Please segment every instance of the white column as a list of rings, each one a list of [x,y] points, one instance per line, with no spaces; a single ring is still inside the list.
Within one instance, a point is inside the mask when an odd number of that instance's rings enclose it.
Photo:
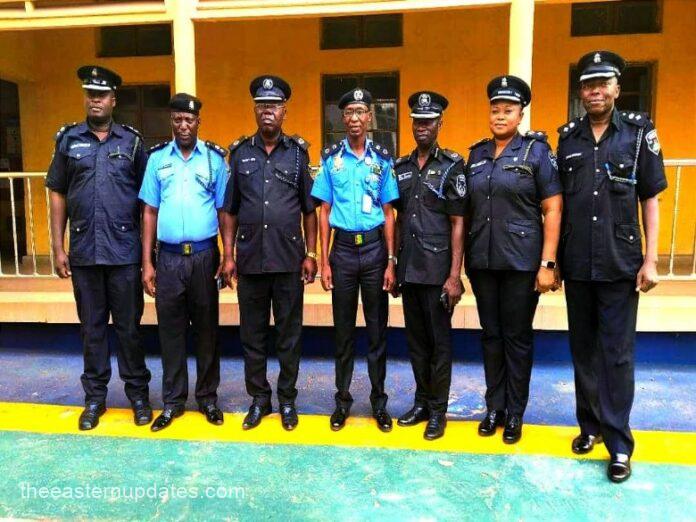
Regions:
[[[168,8],[173,16],[173,40],[175,72],[175,92],[185,92],[193,96],[196,92],[195,34],[194,25],[191,17],[195,8],[195,0],[169,0]]]
[[[534,0],[511,0],[509,22],[509,61],[508,70],[509,74],[520,77],[532,87],[533,34],[534,30]],[[531,104],[525,108],[525,116],[520,126],[521,132],[529,129],[531,118]]]

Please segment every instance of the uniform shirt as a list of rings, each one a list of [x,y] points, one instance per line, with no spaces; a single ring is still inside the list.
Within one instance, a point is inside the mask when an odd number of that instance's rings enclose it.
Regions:
[[[465,165],[463,157],[455,152],[440,148],[436,143],[422,169],[418,166],[418,152],[416,148],[410,155],[396,159],[395,170],[399,193],[399,198],[396,204],[400,241],[397,268],[398,283],[416,283],[434,285],[442,285],[448,277],[451,265],[450,239],[451,233],[450,215],[464,216],[466,191]]]
[[[139,196],[144,203],[158,209],[157,240],[175,244],[205,240],[217,236],[218,226],[217,209],[222,208],[227,180],[227,169],[224,159],[224,149],[219,149],[198,139],[188,159],[184,159],[176,140],[153,147],[150,151],[143,183]]]
[[[385,219],[382,205],[392,202],[398,198],[398,189],[393,173],[392,161],[386,150],[369,139],[366,140],[364,157],[358,158],[352,150],[347,139],[343,139],[340,143],[324,150],[322,155],[321,168],[312,190],[312,196],[331,205],[329,221],[331,227],[353,232],[362,232],[371,230],[384,224]]]
[[[238,218],[238,228],[236,242],[236,259],[238,272],[242,274],[253,274],[287,272],[299,272],[305,255],[305,246],[301,226],[302,214],[308,214],[314,211],[316,205],[310,195],[312,188],[312,180],[309,170],[308,143],[299,136],[281,135],[278,143],[269,156],[266,151],[262,136],[258,133],[250,138],[242,137],[230,146],[230,161],[231,176],[226,190],[225,210]]]
[[[540,267],[543,238],[541,201],[562,192],[555,159],[543,133],[529,132],[523,136],[518,134],[510,141],[498,158],[494,160],[495,140],[487,139],[472,146],[467,169],[467,186],[469,194],[470,222],[466,245],[466,264],[468,269],[480,269],[537,271]]]
[[[146,159],[141,137],[137,131],[121,124],[113,123],[106,138],[102,142],[90,130],[86,122],[63,127],[57,134],[55,151],[46,177],[46,187],[66,196],[70,235],[69,255],[71,264],[75,266],[100,265],[119,265],[140,263],[141,254],[140,237],[140,218],[138,194],[146,164]]]
[[[638,213],[638,199],[645,200],[657,195],[667,187],[661,150],[653,124],[645,113],[618,112],[614,110],[609,127],[599,141],[595,142],[588,118],[578,118],[559,128],[558,162],[564,190],[564,211],[560,261],[564,277],[571,280],[608,282],[624,279],[634,279],[643,261]]]

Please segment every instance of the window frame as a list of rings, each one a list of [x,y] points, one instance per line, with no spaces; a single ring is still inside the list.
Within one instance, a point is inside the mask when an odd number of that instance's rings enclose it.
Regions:
[[[618,25],[618,14],[621,4],[627,1],[633,3],[640,2],[643,0],[613,0],[611,1],[589,2],[580,2],[571,4],[570,23],[570,36],[576,38],[586,37],[609,36],[631,35],[640,34],[658,34],[662,33],[663,27],[664,0],[645,0],[645,2],[653,2],[656,6],[656,16],[654,30],[635,32],[631,32],[621,31]],[[609,26],[607,32],[582,33],[576,33],[573,18],[576,10],[580,10],[584,8],[590,9],[602,7],[605,9],[609,19]]]
[[[106,26],[98,27],[96,33],[97,37],[96,54],[97,58],[122,58],[145,57],[152,57],[173,56],[174,51],[173,40],[173,32],[171,23],[158,23],[156,24],[138,24],[114,26]],[[169,31],[169,52],[165,54],[146,54],[142,53],[138,46],[139,41],[138,32],[144,28],[153,26],[168,27]],[[104,52],[104,29],[121,29],[126,28],[135,29],[136,33],[135,42],[135,54],[113,54]]]
[[[403,47],[404,36],[403,25],[403,13],[385,13],[387,14],[365,15],[355,15],[336,17],[322,17],[320,20],[320,50],[327,50],[364,49],[387,48]],[[373,43],[365,43],[365,31],[366,19],[376,17],[393,17],[398,19],[400,29],[398,43],[391,44]],[[331,20],[342,19],[358,19],[358,30],[359,40],[357,44],[353,46],[344,46],[338,47],[328,46],[325,29],[325,24]]]
[[[133,125],[142,134],[144,144],[148,147],[165,140],[172,140],[171,125],[169,128],[169,133],[155,136],[145,135],[143,121],[145,112],[143,89],[149,87],[168,87],[170,97],[172,94],[172,87],[170,83],[166,82],[150,82],[152,83],[124,84],[116,92],[117,103],[115,108],[116,116],[115,121],[118,123],[127,123],[120,120],[118,113],[119,104],[118,101],[119,91],[126,89],[137,89],[137,101],[138,103],[136,111],[138,115],[139,125]],[[162,112],[169,112],[168,104],[162,108]],[[157,108],[150,108],[147,110],[157,110]],[[155,143],[149,143],[148,140],[153,140]]]

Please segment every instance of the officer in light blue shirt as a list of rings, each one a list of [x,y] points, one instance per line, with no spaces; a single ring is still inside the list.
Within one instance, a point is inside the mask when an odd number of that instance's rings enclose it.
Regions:
[[[183,415],[188,389],[186,354],[186,330],[190,323],[195,331],[197,363],[196,399],[199,409],[211,424],[223,424],[223,413],[217,406],[217,390],[220,379],[220,357],[216,336],[218,324],[220,257],[217,238],[219,213],[223,205],[228,173],[225,161],[226,150],[211,142],[198,140],[199,114],[202,103],[191,95],[179,93],[170,100],[171,121],[174,140],[152,147],[139,196],[143,203],[143,283],[146,292],[155,298],[163,365],[163,392],[164,410],[151,426],[152,431],[164,429],[177,417]],[[152,258],[156,235],[158,242],[156,271]]]
[[[392,421],[386,409],[387,397],[383,389],[386,372],[386,332],[388,309],[388,292],[392,290],[395,281],[394,230],[394,217],[392,204],[398,197],[398,187],[394,177],[392,159],[386,149],[366,137],[372,118],[370,107],[372,97],[368,90],[355,88],[343,95],[339,102],[347,135],[341,142],[323,150],[321,168],[313,186],[312,196],[321,202],[320,232],[322,247],[322,263],[321,278],[323,289],[332,291],[332,298],[336,347],[336,408],[330,420],[332,430],[337,431],[344,427],[353,400],[349,391],[354,363],[355,328],[359,290],[361,294],[369,342],[368,371],[372,387],[370,398],[374,417],[380,430],[387,432],[392,429]],[[331,228],[334,232],[330,256]]]

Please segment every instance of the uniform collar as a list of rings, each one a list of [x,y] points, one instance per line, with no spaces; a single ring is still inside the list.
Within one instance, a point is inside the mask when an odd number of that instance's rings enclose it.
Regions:
[[[439,146],[438,142],[435,142],[432,147],[429,155],[424,165],[424,166],[428,164],[432,159],[437,159],[441,153],[441,149]],[[409,158],[411,162],[418,166],[418,148],[416,147],[412,152]]]
[[[251,145],[260,148],[265,154],[266,152],[265,145],[260,130],[258,130],[251,139]],[[281,130],[276,147],[282,144],[287,148],[289,146],[289,142],[290,138],[286,135]]]
[[[123,131],[122,127],[118,124],[116,122],[112,121],[107,138],[112,135],[118,138],[123,138]],[[77,126],[76,130],[79,134],[95,136],[89,126],[86,120]]]
[[[500,158],[514,155],[516,152],[522,145],[523,140],[521,135],[517,132],[515,135],[507,145],[498,158]],[[496,147],[495,140],[494,138],[485,144],[484,149],[484,156],[492,160],[495,156],[495,149]]]
[[[618,110],[614,106],[610,120],[609,126],[599,141],[605,139],[610,128],[613,127],[617,131],[621,131],[623,124]],[[594,143],[595,139],[593,134],[589,117],[585,116],[582,120],[581,135],[584,138],[589,140]]]
[[[372,155],[373,141],[368,137],[366,137],[365,144],[365,153],[363,158],[369,156],[367,155]],[[357,158],[358,158],[357,154],[351,149],[349,141],[347,137],[342,140],[344,149],[352,155]]]
[[[197,152],[201,154],[205,153],[204,152],[203,147],[203,142],[197,138],[196,143],[193,148],[191,154],[188,159],[189,159]],[[170,142],[170,154],[175,153],[183,159],[183,155],[175,139]]]

